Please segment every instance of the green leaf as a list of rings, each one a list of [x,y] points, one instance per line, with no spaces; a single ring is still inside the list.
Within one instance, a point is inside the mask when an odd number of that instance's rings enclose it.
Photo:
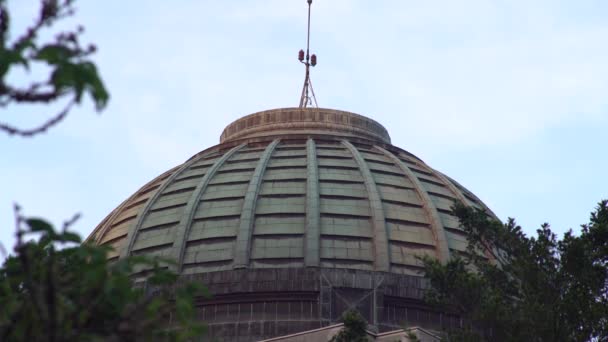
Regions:
[[[158,297],[152,299],[150,303],[148,304],[147,309],[148,314],[152,316],[152,317],[158,313],[162,306],[166,304],[166,302],[162,299]]]
[[[109,99],[109,94],[106,89],[97,71],[96,67],[93,63],[89,62],[84,62],[79,64],[79,69],[86,85],[86,89],[94,102],[97,110],[102,110],[106,106]]]
[[[67,63],[58,65],[51,75],[51,82],[56,89],[61,90],[65,90],[69,88],[74,87],[76,82],[76,71],[73,64]]]
[[[198,283],[177,284],[178,276],[167,269],[164,261],[146,256],[129,257],[110,262],[107,257],[108,246],[98,246],[88,243],[56,250],[51,245],[58,241],[80,241],[78,235],[68,231],[56,232],[46,220],[39,218],[24,219],[25,234],[34,233],[35,239],[23,243],[22,247],[16,250],[17,255],[10,256],[0,268],[0,331],[2,341],[43,340],[48,339],[49,318],[40,312],[55,312],[54,321],[57,340],[70,340],[103,341],[112,338],[118,340],[132,340],[135,335],[142,340],[186,341],[196,339],[205,329],[197,320],[194,297],[206,289]],[[152,274],[143,287],[133,283],[133,265],[149,265],[154,267]],[[167,326],[166,315],[158,315],[169,312],[177,318],[174,325]],[[53,287],[49,289],[49,279],[53,280]],[[14,325],[7,330],[7,322]],[[103,324],[91,324],[100,320]]]
[[[70,232],[63,232],[60,236],[61,240],[65,242],[70,242],[79,243],[81,242],[81,238],[78,234]]]
[[[170,271],[163,269],[157,268],[153,270],[153,274],[148,279],[149,283],[153,285],[165,285],[170,284],[176,281],[178,276],[174,273]]]
[[[25,68],[29,70],[29,64],[27,60],[20,54],[22,53],[12,50],[0,49],[0,79],[4,78],[11,66],[15,64],[24,66]]]
[[[50,234],[55,232],[54,231],[53,226],[45,220],[37,218],[30,218],[25,220],[27,224],[30,228],[32,232],[46,232]]]
[[[109,99],[109,94],[106,89],[98,74],[96,66],[90,62],[74,63],[63,63],[58,65],[52,75],[51,80],[56,89],[67,91],[73,91],[75,96],[76,102],[80,103],[83,93],[86,92],[90,95],[95,104],[97,111],[102,110],[106,106]]]
[[[62,45],[51,44],[47,45],[40,49],[33,59],[44,61],[50,64],[54,65],[69,62],[70,58],[75,55],[74,51]]]

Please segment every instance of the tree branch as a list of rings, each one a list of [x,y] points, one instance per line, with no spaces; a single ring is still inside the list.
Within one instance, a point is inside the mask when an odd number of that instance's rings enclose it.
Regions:
[[[44,132],[50,128],[56,125],[61,122],[65,118],[76,101],[74,97],[66,106],[66,107],[55,116],[40,126],[35,128],[29,129],[21,129],[4,123],[0,123],[0,131],[4,131],[10,135],[15,135],[25,137],[31,137]]]

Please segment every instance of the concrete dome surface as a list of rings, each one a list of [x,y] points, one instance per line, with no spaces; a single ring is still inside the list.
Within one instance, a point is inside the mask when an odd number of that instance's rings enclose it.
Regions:
[[[112,259],[141,254],[167,257],[178,261],[173,267],[182,277],[203,281],[215,296],[213,300],[200,303],[201,316],[210,326],[212,335],[227,339],[244,340],[276,336],[331,324],[347,307],[357,307],[379,331],[411,324],[439,329],[455,324],[455,318],[425,307],[421,300],[425,285],[417,256],[428,255],[446,262],[453,254],[466,251],[466,236],[449,210],[454,200],[487,209],[477,197],[453,180],[433,169],[413,154],[392,145],[386,128],[371,119],[348,112],[317,108],[283,108],[248,115],[229,125],[222,134],[220,144],[204,150],[145,185],[111,212],[94,230],[87,240],[113,247]]]

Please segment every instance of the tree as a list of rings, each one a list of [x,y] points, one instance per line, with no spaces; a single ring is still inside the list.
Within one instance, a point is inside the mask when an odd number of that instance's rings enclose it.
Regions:
[[[431,285],[426,297],[426,301],[460,315],[465,323],[459,330],[450,332],[450,340],[475,341],[583,341],[608,339],[608,201],[601,201],[591,215],[590,222],[582,226],[581,234],[576,236],[569,230],[560,241],[547,223],[537,230],[536,236],[527,237],[512,218],[504,224],[490,218],[484,211],[457,203],[452,208],[467,236],[469,244],[467,252],[443,265],[429,258],[424,259],[426,275]],[[491,254],[491,258],[485,258],[479,251],[485,251]]]
[[[353,309],[344,312],[341,319],[344,324],[343,329],[339,333],[332,337],[331,342],[364,342],[368,340],[366,331],[367,323],[358,311]]]
[[[16,207],[17,241],[13,256],[9,257],[0,269],[0,341],[135,341],[140,340],[183,341],[202,334],[204,326],[195,318],[195,298],[205,294],[203,288],[192,283],[176,284],[177,275],[159,266],[159,260],[139,257],[132,257],[112,263],[107,262],[106,247],[82,244],[79,235],[68,231],[75,219],[65,223],[63,229],[58,232],[48,223],[40,218],[24,218]],[[154,266],[144,288],[133,285],[131,277],[135,266],[142,265]],[[35,240],[26,241],[26,236],[38,236]]]
[[[130,257],[111,263],[107,261],[107,248],[81,243],[80,237],[69,229],[79,216],[66,222],[61,231],[57,231],[44,219],[23,217],[17,205],[15,209],[17,244],[9,257],[0,242],[0,252],[7,258],[0,269],[0,341],[147,341],[151,340],[172,341],[188,340],[202,333],[204,326],[196,320],[195,298],[206,295],[204,289],[194,284],[178,282],[178,275],[161,266],[171,261],[141,257]],[[9,35],[10,17],[6,0],[0,0],[0,107],[27,104],[48,104],[67,100],[65,107],[40,126],[30,129],[21,129],[7,123],[0,123],[0,130],[12,135],[29,137],[44,132],[64,119],[74,104],[80,103],[84,94],[89,94],[99,111],[106,106],[109,96],[97,72],[96,66],[88,58],[96,51],[94,46],[82,47],[78,39],[84,28],[58,33],[54,41],[42,43],[38,39],[41,31],[74,13],[74,0],[42,0],[38,17],[25,33],[11,41]],[[32,82],[23,89],[9,83],[9,73],[20,67],[27,69],[38,64],[44,64],[49,72],[46,80]],[[146,275],[145,285],[139,286],[132,281],[133,271],[142,265],[152,269]]]
[[[94,102],[97,110],[102,110],[108,102],[109,95],[98,73],[95,64],[88,59],[96,50],[94,45],[83,47],[78,39],[85,29],[81,26],[74,30],[57,33],[53,41],[39,42],[40,33],[65,17],[74,15],[74,0],[42,0],[38,16],[33,25],[27,28],[25,32],[12,41],[10,37],[10,16],[6,0],[0,0],[0,107],[6,107],[12,104],[47,104],[66,101],[62,110],[37,127],[26,129],[22,129],[7,123],[0,123],[0,130],[12,135],[31,136],[44,132],[64,119],[74,105],[81,102],[84,94],[88,94]],[[46,79],[31,81],[27,87],[19,87],[9,83],[9,73],[18,68],[24,68],[28,72],[33,65],[45,65],[48,72]]]

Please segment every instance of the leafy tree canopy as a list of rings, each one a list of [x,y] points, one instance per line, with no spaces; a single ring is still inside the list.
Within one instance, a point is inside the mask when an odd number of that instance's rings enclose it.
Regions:
[[[608,201],[601,201],[591,215],[589,223],[582,226],[581,235],[575,236],[570,230],[559,240],[546,223],[538,230],[536,236],[526,236],[514,220],[510,219],[504,224],[490,218],[484,211],[457,203],[452,208],[468,237],[468,252],[444,265],[429,258],[424,259],[426,275],[431,285],[426,298],[431,303],[459,314],[466,322],[462,328],[450,333],[450,341],[571,341],[608,340]],[[488,251],[489,259],[477,251]]]
[[[358,311],[354,309],[343,312],[341,320],[344,324],[344,328],[329,341],[332,342],[363,342],[368,341],[366,329],[368,324]]]
[[[195,298],[206,294],[201,287],[191,283],[177,283],[178,276],[160,265],[170,261],[138,257],[130,257],[110,263],[107,259],[108,248],[81,243],[81,237],[68,230],[77,217],[65,223],[59,232],[44,219],[23,217],[17,206],[15,210],[17,244],[0,269],[0,341],[177,341],[188,340],[201,334],[204,327],[195,318]],[[60,122],[74,105],[80,103],[84,95],[89,95],[99,111],[106,106],[109,96],[99,76],[95,64],[88,59],[95,51],[95,46],[82,47],[79,40],[84,28],[58,33],[53,41],[41,42],[39,36],[44,29],[48,29],[58,21],[74,13],[74,0],[41,0],[39,13],[33,24],[22,34],[11,37],[7,0],[0,0],[0,108],[14,104],[46,104],[68,100],[64,109],[39,126],[31,129],[21,129],[7,123],[0,123],[0,130],[12,135],[31,136],[41,133]],[[32,81],[27,87],[18,87],[10,84],[8,75],[12,70],[23,68],[27,71],[35,64],[47,65],[48,79]],[[143,267],[150,269],[142,286],[133,283],[133,274]],[[7,253],[0,242],[0,252],[6,257]]]
[[[191,283],[176,286],[177,275],[159,266],[159,261],[138,257],[132,257],[111,263],[107,260],[107,247],[82,244],[79,236],[68,229],[73,222],[67,222],[61,231],[57,231],[43,219],[22,217],[17,208],[17,241],[13,255],[8,257],[0,271],[0,341],[183,341],[202,334],[204,326],[195,317],[195,297],[205,295],[202,288]],[[147,279],[145,287],[133,286],[132,277],[135,267],[144,265],[153,267]],[[36,239],[26,240],[29,236]]]

